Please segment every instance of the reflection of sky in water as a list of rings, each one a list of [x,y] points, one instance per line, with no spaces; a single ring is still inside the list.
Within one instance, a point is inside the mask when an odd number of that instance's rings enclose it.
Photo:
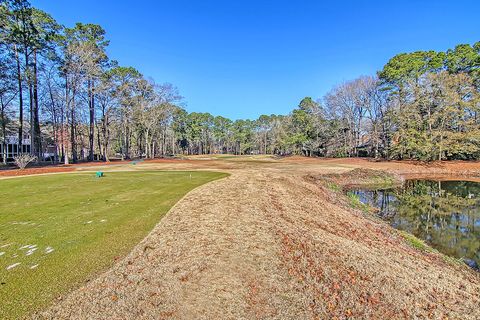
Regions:
[[[407,231],[424,240],[436,249],[454,257],[470,259],[480,264],[480,183],[461,181],[445,181],[411,180],[406,182],[402,188],[385,190],[357,190],[353,191],[361,201],[379,209],[379,216],[390,222],[393,227]]]

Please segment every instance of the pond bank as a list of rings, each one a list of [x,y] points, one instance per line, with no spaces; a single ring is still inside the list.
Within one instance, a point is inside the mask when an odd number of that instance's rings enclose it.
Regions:
[[[466,263],[477,271],[480,263],[479,249],[480,245],[480,235],[478,226],[480,225],[480,183],[471,181],[460,180],[458,177],[447,180],[433,180],[419,179],[407,180],[400,186],[391,187],[377,186],[373,188],[369,187],[357,187],[348,191],[348,196],[357,198],[362,204],[376,209],[375,215],[379,217],[395,228],[414,235],[424,241],[429,245],[450,257],[458,259]]]

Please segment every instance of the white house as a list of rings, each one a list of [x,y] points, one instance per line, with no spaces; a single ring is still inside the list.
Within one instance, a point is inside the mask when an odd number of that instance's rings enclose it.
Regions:
[[[22,150],[19,150],[19,143],[18,136],[6,136],[6,146],[5,151],[3,143],[0,143],[0,159],[3,163],[4,159],[3,158],[5,154],[8,161],[13,161],[13,158],[22,153],[30,153],[31,141],[29,135],[24,135],[22,142]]]

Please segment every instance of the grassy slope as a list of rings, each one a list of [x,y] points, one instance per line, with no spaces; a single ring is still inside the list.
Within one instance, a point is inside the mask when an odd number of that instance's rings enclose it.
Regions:
[[[0,181],[0,252],[5,252],[0,257],[0,318],[18,318],[46,305],[55,297],[86,280],[91,275],[107,268],[120,256],[124,255],[147,234],[166,212],[186,193],[197,186],[224,176],[224,174],[209,172],[120,172],[107,174],[105,178],[97,179],[92,173],[70,174],[29,177]],[[34,252],[27,256],[29,248],[19,249],[27,245],[36,245]],[[22,263],[9,270],[5,269],[15,263]],[[48,253],[50,247],[53,251]]]

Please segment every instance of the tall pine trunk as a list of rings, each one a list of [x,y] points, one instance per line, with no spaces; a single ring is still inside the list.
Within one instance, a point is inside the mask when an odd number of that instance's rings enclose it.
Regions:
[[[33,117],[34,109],[34,100],[33,95],[32,78],[30,74],[30,66],[28,50],[27,49],[25,45],[25,50],[24,54],[25,60],[26,77],[28,86],[29,100],[30,125],[30,152],[31,156],[36,154],[35,145],[34,140],[35,142],[34,120],[34,115]]]
[[[88,160],[93,162],[94,158],[94,125],[95,119],[94,98],[94,84],[93,80],[88,79],[88,85],[89,107],[89,155]]]
[[[50,81],[48,82],[49,96],[51,101],[52,115],[53,138],[55,147],[54,156],[54,163],[57,164],[59,160],[58,158],[59,156],[59,139],[58,134],[59,136],[58,122],[58,118],[55,101],[53,94],[51,85]]]
[[[69,88],[68,83],[68,76],[69,75],[65,74],[65,106],[62,110],[62,132],[61,136],[62,146],[62,152],[64,159],[64,164],[69,164],[68,156],[68,152],[66,144],[66,132],[68,132],[68,117],[67,112],[69,108],[69,96],[68,92]]]
[[[104,140],[103,153],[104,151],[103,158],[104,156],[104,161],[109,161],[108,154],[108,148],[109,134],[107,124],[108,126],[108,117],[105,111],[105,107],[102,107],[102,117],[103,119],[102,128]]]
[[[17,45],[14,45],[15,57],[16,61],[18,86],[19,98],[19,117],[18,122],[19,120],[18,133],[18,144],[19,152],[22,152],[23,129],[23,93],[22,76],[21,71],[20,60],[17,48]]]
[[[33,114],[33,129],[35,136],[34,142],[37,158],[39,162],[42,157],[42,146],[39,115],[38,92],[38,88],[37,65],[37,52],[34,48],[33,55],[33,97],[34,101],[33,106],[34,107]]]
[[[77,156],[75,130],[75,85],[73,85],[72,97],[71,106],[71,127],[70,136],[71,152],[72,162],[75,163],[77,162]]]
[[[4,105],[4,101],[0,95],[1,113],[1,126],[3,139],[2,140],[2,155],[3,163],[7,165],[7,146],[6,119],[5,108],[6,110],[6,105]]]

